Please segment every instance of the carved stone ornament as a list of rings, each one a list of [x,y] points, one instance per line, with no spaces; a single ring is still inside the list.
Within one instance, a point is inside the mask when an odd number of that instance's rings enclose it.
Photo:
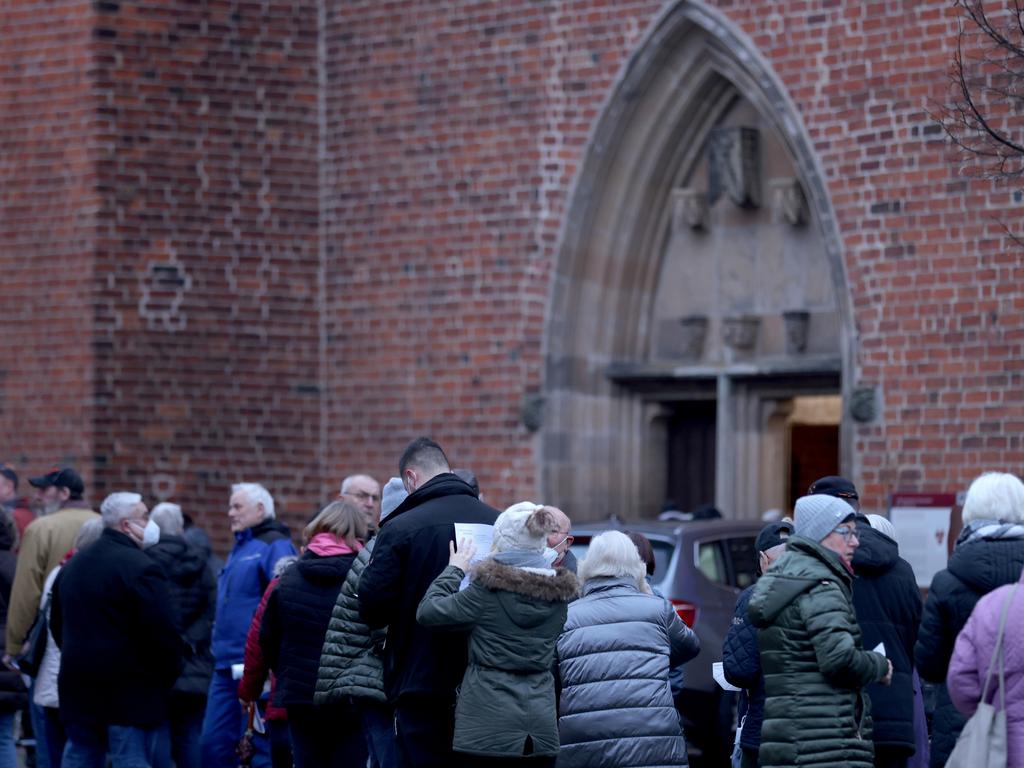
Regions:
[[[720,127],[712,129],[710,138],[709,177],[709,201],[713,205],[724,192],[735,205],[744,208],[758,208],[761,201],[760,158],[759,134],[756,128],[740,127]]]
[[[672,189],[672,226],[674,232],[681,232],[686,227],[693,229],[707,229],[708,211],[708,205],[707,194],[703,191],[687,187]]]
[[[522,424],[531,433],[538,431],[542,425],[543,421],[543,416],[544,396],[537,393],[524,394],[520,407],[520,416]]]
[[[683,359],[691,361],[700,359],[702,355],[708,326],[708,317],[701,315],[691,315],[680,318],[681,350]]]
[[[859,423],[868,423],[874,420],[876,413],[876,392],[874,387],[859,387],[852,392],[849,403],[849,413],[853,420]]]
[[[760,324],[760,318],[751,315],[724,317],[722,328],[722,339],[725,345],[735,350],[744,352],[753,350],[756,345],[758,328]]]
[[[810,313],[804,310],[792,310],[783,312],[783,318],[785,333],[786,354],[803,354],[807,347]]]
[[[769,181],[772,209],[774,219],[780,222],[784,221],[793,226],[803,226],[809,219],[809,209],[802,185],[797,178],[779,178]]]

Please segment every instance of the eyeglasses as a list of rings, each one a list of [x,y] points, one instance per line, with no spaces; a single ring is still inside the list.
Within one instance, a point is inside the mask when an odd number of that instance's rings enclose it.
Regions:
[[[857,534],[856,529],[848,526],[840,526],[832,530],[832,533],[838,534],[845,539],[856,538],[860,539]]]
[[[364,491],[355,491],[353,492],[348,492],[341,495],[353,497],[358,500],[364,502],[371,500],[374,502],[378,502],[382,499],[380,494],[371,494]]]

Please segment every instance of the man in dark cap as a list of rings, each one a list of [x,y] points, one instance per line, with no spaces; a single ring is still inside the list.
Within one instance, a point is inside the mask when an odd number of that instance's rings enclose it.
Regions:
[[[40,516],[26,527],[21,543],[15,576],[11,591],[6,629],[6,655],[12,657],[18,655],[39,609],[40,597],[45,579],[71,549],[79,530],[85,521],[99,517],[83,500],[84,481],[72,468],[55,468],[46,474],[28,479],[37,492],[37,501]]]
[[[847,502],[856,512],[860,511],[859,495],[854,484],[843,476],[827,476],[814,481],[808,489],[808,495],[822,494],[840,498]]]
[[[747,607],[755,585],[751,585],[739,594],[731,626],[726,636],[723,647],[723,669],[728,682],[741,688],[738,713],[741,724],[741,732],[733,764],[745,768],[757,768],[765,694],[765,685],[761,665],[756,628],[747,619]],[[794,531],[793,523],[786,519],[765,525],[754,542],[758,557],[758,576],[762,574],[785,552],[788,540]]]

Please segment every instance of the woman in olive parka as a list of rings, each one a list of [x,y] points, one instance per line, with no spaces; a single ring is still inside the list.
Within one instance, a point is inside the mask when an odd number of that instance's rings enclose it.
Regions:
[[[845,766],[849,768],[873,768],[874,761],[869,698],[862,688],[873,682],[890,683],[893,666],[882,654],[864,650],[852,603],[852,557],[857,545],[854,508],[839,498],[818,494],[799,498],[795,507],[795,535],[789,539],[787,551],[758,581],[748,607],[749,618],[757,628],[766,693],[759,760],[762,767],[801,766]]]
[[[502,512],[494,524],[491,555],[470,570],[468,564],[474,552],[470,541],[460,542],[458,553],[452,542],[450,564],[434,581],[418,606],[417,621],[427,627],[469,629],[469,658],[456,705],[453,749],[465,756],[464,766],[493,766],[522,761],[527,765],[553,766],[559,750],[554,677],[552,673],[555,645],[565,623],[568,603],[578,595],[577,579],[571,571],[551,568],[551,551],[546,551],[546,537],[555,527],[555,518],[546,507],[523,501]],[[467,587],[460,591],[460,585],[468,568],[472,578]]]

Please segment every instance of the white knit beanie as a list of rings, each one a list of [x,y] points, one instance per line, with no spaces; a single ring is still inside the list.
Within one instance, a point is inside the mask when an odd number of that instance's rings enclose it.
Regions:
[[[895,527],[889,519],[877,514],[868,514],[867,517],[871,527],[896,542],[897,538]]]
[[[799,498],[795,505],[795,534],[819,543],[828,536],[839,524],[855,515],[855,511],[848,503],[837,497],[823,494],[815,494]]]
[[[532,502],[524,501],[512,505],[499,515],[493,526],[492,552],[503,552],[515,550],[543,551],[546,545],[547,532],[535,526],[528,525],[533,514],[544,507]]]
[[[409,495],[399,477],[392,477],[385,485],[382,492],[381,509],[380,519],[382,523],[404,500]]]

